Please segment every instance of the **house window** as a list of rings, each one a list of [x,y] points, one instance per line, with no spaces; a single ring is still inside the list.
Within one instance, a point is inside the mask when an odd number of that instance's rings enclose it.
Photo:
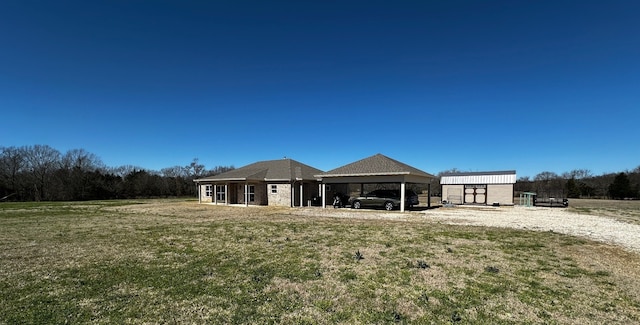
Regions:
[[[207,197],[211,197],[212,195],[212,185],[205,185],[205,196]]]
[[[226,194],[225,191],[225,187],[220,185],[217,185],[216,188],[216,200],[219,201],[225,201]]]
[[[271,192],[272,194],[276,194],[278,193],[278,189],[277,185],[271,185]]]
[[[248,185],[248,202],[255,202],[255,186],[253,185]]]

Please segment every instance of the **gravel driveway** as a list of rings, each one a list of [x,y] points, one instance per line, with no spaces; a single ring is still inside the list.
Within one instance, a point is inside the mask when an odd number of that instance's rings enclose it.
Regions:
[[[590,239],[621,246],[628,250],[640,253],[640,225],[621,222],[610,218],[591,215],[577,214],[562,208],[522,207],[477,207],[458,206],[454,207],[444,207],[422,211],[415,211],[404,213],[366,210],[305,208],[298,212],[305,215],[319,215],[331,217],[390,219],[406,219],[425,218],[430,221],[456,225],[467,225],[526,229],[534,231],[551,231]]]
[[[449,224],[503,227],[541,231],[550,231],[592,239],[598,241],[619,245],[631,251],[640,252],[640,225],[631,224],[604,217],[574,213],[562,208],[517,207],[491,208],[470,208],[464,207],[442,208],[421,212],[429,219]]]

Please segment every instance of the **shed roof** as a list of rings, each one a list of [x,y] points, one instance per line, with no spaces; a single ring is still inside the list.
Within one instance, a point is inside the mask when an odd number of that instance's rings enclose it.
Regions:
[[[514,184],[516,181],[516,170],[509,170],[507,171],[495,171],[473,172],[463,172],[445,173],[441,175],[440,183],[444,185],[478,184]]]
[[[261,161],[248,165],[223,173],[217,175],[193,180],[197,182],[236,181],[284,181],[307,180],[316,180],[315,175],[323,171],[286,157],[285,159]]]
[[[378,153],[378,154],[360,160],[317,175],[316,176],[324,178],[325,177],[361,176],[382,175],[415,175],[427,177],[434,177],[434,176],[418,169]]]

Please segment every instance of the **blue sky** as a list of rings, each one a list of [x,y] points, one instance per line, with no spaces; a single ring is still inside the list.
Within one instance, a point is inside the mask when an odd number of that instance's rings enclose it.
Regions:
[[[640,1],[194,1],[51,1],[3,0],[0,6],[0,147],[45,144],[61,151],[80,148],[98,155],[107,166],[134,165],[153,170],[190,163],[195,157],[208,168],[230,165],[238,167],[257,161],[289,157],[325,171],[379,153],[434,174],[453,168],[465,171],[516,170],[519,176],[533,176],[545,170],[558,173],[587,168],[597,175],[640,167],[639,133],[640,117]]]

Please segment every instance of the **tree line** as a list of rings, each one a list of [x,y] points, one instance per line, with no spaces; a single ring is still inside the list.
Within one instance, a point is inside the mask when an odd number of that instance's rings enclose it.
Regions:
[[[107,167],[98,156],[83,149],[73,149],[63,153],[47,145],[34,145],[18,147],[0,147],[0,200],[23,201],[78,201],[85,200],[196,196],[196,190],[193,179],[215,175],[234,169],[234,166],[218,166],[208,170],[195,157],[190,164],[183,166],[174,166],[155,171],[131,165]]]
[[[47,145],[34,145],[18,147],[0,147],[0,200],[25,201],[78,201],[85,200],[196,196],[197,191],[193,179],[216,175],[234,169],[234,166],[218,166],[208,170],[195,157],[190,164],[183,166],[174,166],[155,171],[129,165],[108,168],[99,157],[83,149],[73,149],[63,153]],[[560,174],[547,171],[540,173],[534,177],[522,177],[517,180],[514,189],[517,195],[523,192],[536,192],[538,197],[575,198],[603,198],[620,199],[640,197],[640,165],[632,170],[595,176],[587,169],[578,169]],[[442,174],[461,171],[456,169],[439,172],[429,185],[432,195],[438,196],[441,189],[439,179]],[[427,189],[426,184],[415,184],[414,189],[420,191]]]
[[[640,197],[640,165],[634,169],[616,173],[609,173],[596,176],[586,169],[579,169],[559,174],[547,171],[538,174],[532,179],[528,177],[522,177],[518,179],[514,188],[516,192],[535,192],[540,197],[573,198],[591,198],[614,199],[636,199]]]

